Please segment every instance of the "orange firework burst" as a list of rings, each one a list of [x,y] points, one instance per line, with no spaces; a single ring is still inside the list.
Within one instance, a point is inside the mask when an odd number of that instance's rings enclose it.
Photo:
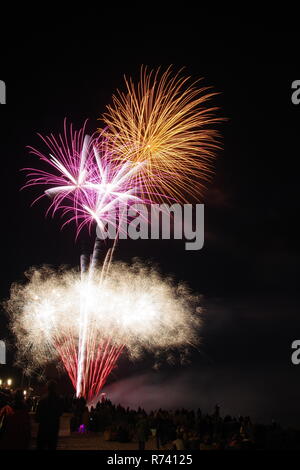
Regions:
[[[162,200],[166,197],[179,201],[186,202],[190,196],[197,196],[202,194],[205,184],[211,176],[213,171],[213,162],[216,152],[219,147],[217,131],[211,126],[222,119],[215,117],[215,112],[217,108],[208,106],[208,100],[217,93],[210,92],[208,88],[201,88],[197,87],[198,81],[190,83],[190,77],[181,76],[181,71],[173,75],[170,66],[163,74],[159,70],[148,72],[147,67],[142,67],[139,84],[135,85],[132,79],[125,79],[127,91],[124,93],[119,91],[113,97],[113,104],[107,106],[107,110],[102,119],[107,127],[106,131],[117,159],[144,163],[142,169],[146,196],[151,199],[157,199]]]

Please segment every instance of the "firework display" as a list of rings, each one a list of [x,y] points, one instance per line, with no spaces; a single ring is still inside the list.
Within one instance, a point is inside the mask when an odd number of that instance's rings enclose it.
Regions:
[[[40,159],[42,169],[26,168],[27,180],[25,187],[42,186],[44,191],[34,202],[45,196],[49,199],[49,213],[59,213],[64,219],[63,226],[74,221],[76,225],[76,239],[84,227],[98,226],[101,232],[107,222],[114,223],[119,231],[126,208],[137,202],[150,204],[156,201],[169,200],[181,202],[201,192],[212,171],[212,162],[218,145],[216,132],[210,125],[218,120],[214,116],[215,108],[205,106],[213,94],[204,88],[200,89],[179,74],[172,75],[170,67],[164,73],[148,71],[142,68],[140,81],[137,86],[130,80],[126,80],[127,92],[116,95],[103,117],[105,128],[89,136],[86,121],[78,132],[65,120],[63,133],[56,135],[40,136],[46,149],[42,152],[30,146],[30,152]],[[138,356],[144,351],[169,351],[175,348],[179,350],[197,343],[197,330],[200,324],[199,297],[192,294],[187,287],[162,276],[155,270],[139,263],[130,266],[120,263],[112,263],[113,248],[105,251],[97,237],[92,257],[81,255],[80,270],[33,268],[28,271],[26,284],[13,284],[6,306],[10,314],[12,329],[18,339],[19,361],[26,358],[28,369],[43,365],[52,360],[61,360],[79,397],[84,396],[90,403],[97,397],[124,349],[132,359]],[[106,251],[104,263],[99,267],[99,253]],[[117,208],[122,210],[116,218]]]

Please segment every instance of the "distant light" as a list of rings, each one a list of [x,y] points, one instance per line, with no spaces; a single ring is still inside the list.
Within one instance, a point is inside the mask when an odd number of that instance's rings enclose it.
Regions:
[[[0,379],[0,387],[2,384],[2,379]]]
[[[12,385],[12,379],[8,379],[7,381],[7,385],[10,386]]]
[[[23,393],[24,396],[28,395],[27,394],[27,390],[24,390]]]

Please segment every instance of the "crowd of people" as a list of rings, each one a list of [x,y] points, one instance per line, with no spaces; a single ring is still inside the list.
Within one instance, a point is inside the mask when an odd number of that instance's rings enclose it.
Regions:
[[[0,390],[0,450],[15,450],[13,449],[25,450],[29,449],[31,445],[31,417],[30,413],[34,413],[34,419],[38,422],[37,450],[56,450],[59,431],[60,418],[64,411],[64,402],[61,397],[56,393],[56,381],[49,381],[47,385],[47,394],[39,400],[25,397],[22,390],[16,390],[14,393],[10,390]]]
[[[57,446],[61,414],[67,413],[70,418],[70,433],[78,433],[98,435],[107,441],[128,442],[136,442],[136,448],[142,450],[146,448],[149,441],[157,450],[237,450],[282,449],[300,449],[300,431],[289,429],[284,429],[278,424],[273,422],[269,425],[254,424],[248,416],[233,417],[228,415],[222,417],[219,406],[215,406],[213,413],[205,414],[200,410],[189,410],[185,409],[169,410],[158,409],[147,413],[144,409],[140,408],[136,410],[113,404],[110,400],[104,399],[89,408],[84,398],[76,399],[72,397],[60,397],[56,391],[56,385],[55,381],[49,381],[47,395],[39,399],[31,397],[25,399],[22,391],[16,390],[15,392],[0,390],[0,449],[29,449],[35,447],[39,450],[55,450]],[[31,437],[32,418],[38,423],[38,431],[35,446]]]
[[[274,421],[269,425],[253,424],[249,416],[233,417],[229,415],[221,416],[219,405],[215,406],[213,413],[205,414],[200,410],[189,410],[185,409],[167,410],[159,409],[148,413],[140,408],[136,410],[112,404],[109,400],[99,402],[88,410],[82,398],[74,402],[71,423],[71,429],[74,433],[81,422],[85,424],[82,432],[103,433],[105,440],[124,442],[137,442],[141,450],[145,448],[147,441],[154,440],[156,449],[171,450],[228,450],[291,449],[300,448],[300,431],[289,429],[284,429]]]

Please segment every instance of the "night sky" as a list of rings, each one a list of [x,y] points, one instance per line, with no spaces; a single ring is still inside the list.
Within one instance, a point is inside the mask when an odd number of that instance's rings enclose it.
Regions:
[[[82,243],[74,243],[74,226],[61,230],[59,217],[45,219],[46,200],[29,208],[38,190],[19,191],[24,182],[24,174],[18,169],[35,164],[34,157],[27,154],[26,145],[41,146],[36,132],[44,134],[61,131],[64,117],[68,117],[78,128],[89,117],[91,130],[99,126],[98,119],[116,90],[123,87],[123,74],[138,77],[140,65],[185,67],[188,74],[219,92],[212,103],[220,108],[219,115],[228,119],[218,126],[224,143],[215,165],[215,175],[205,195],[205,244],[203,250],[186,252],[182,241],[124,241],[119,243],[115,258],[128,261],[135,256],[158,263],[162,272],[188,282],[193,289],[202,294],[205,313],[201,347],[192,354],[190,365],[153,372],[146,360],[129,367],[123,359],[108,388],[115,399],[122,399],[132,404],[139,400],[147,406],[167,405],[165,399],[175,405],[201,406],[209,412],[217,401],[224,412],[250,414],[257,420],[268,422],[273,418],[285,424],[297,424],[299,408],[300,368],[291,363],[291,342],[300,338],[299,298],[299,248],[297,223],[299,208],[299,176],[298,172],[300,108],[291,102],[291,85],[300,75],[296,51],[296,17],[287,19],[288,33],[284,29],[284,21],[272,18],[215,16],[190,10],[176,15],[156,15],[155,11],[139,12],[139,22],[125,9],[105,10],[92,8],[75,13],[41,12],[40,19],[34,19],[28,10],[18,11],[18,18],[12,17],[14,26],[2,40],[0,77],[7,85],[7,105],[0,105],[1,207],[1,299],[7,298],[11,282],[20,280],[28,267],[45,263],[57,266],[62,264],[77,265]],[[7,338],[7,318],[0,312],[0,336]],[[8,367],[0,366],[0,376],[12,371],[10,363]]]

